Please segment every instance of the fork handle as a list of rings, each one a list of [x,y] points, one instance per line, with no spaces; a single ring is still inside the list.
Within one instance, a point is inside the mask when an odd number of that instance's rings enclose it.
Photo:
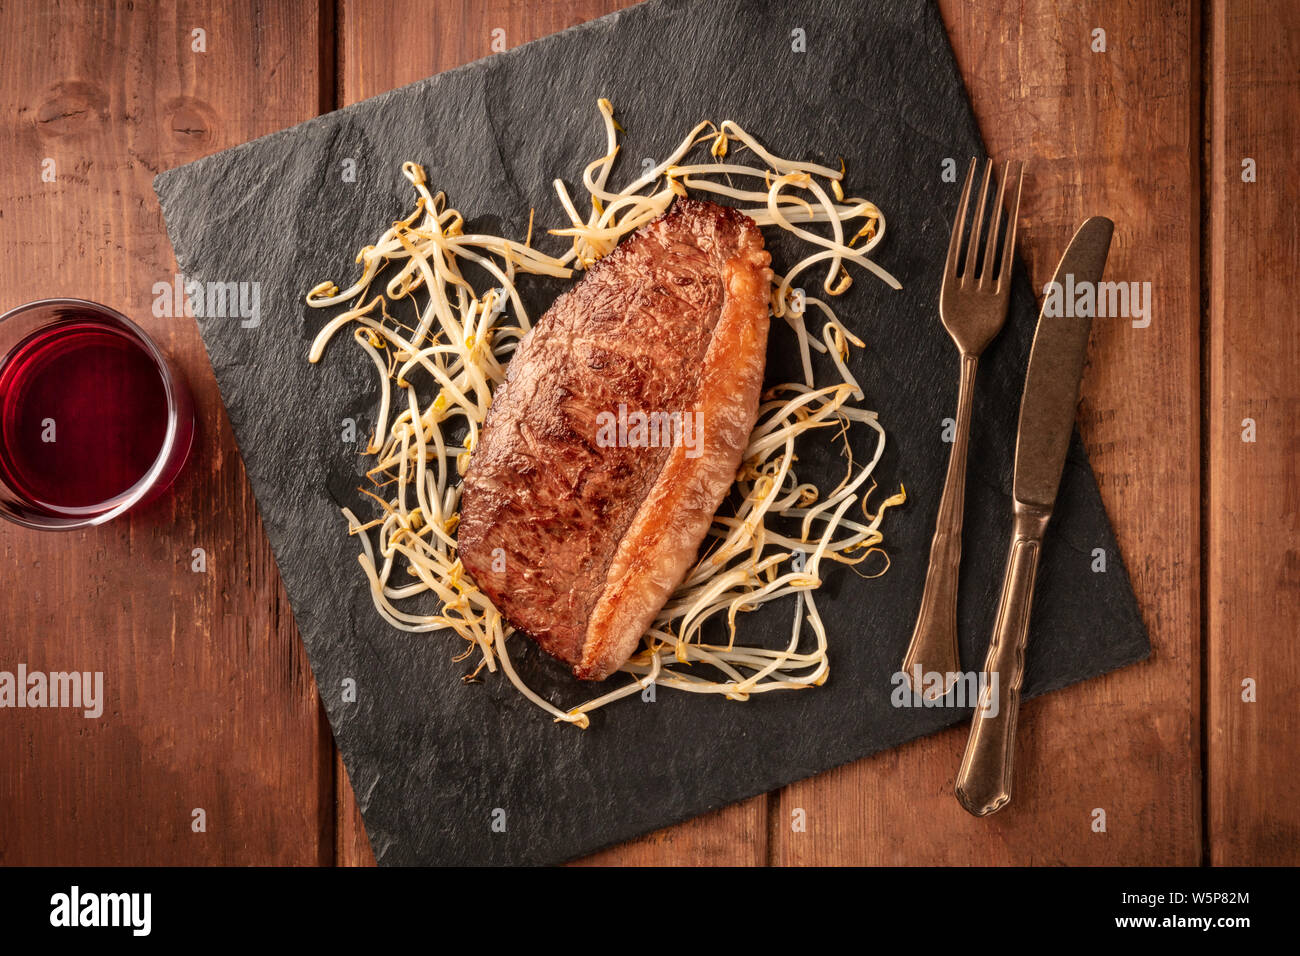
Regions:
[[[1011,800],[1015,737],[1033,592],[1042,541],[1050,514],[1016,505],[1014,528],[994,630],[981,676],[979,703],[973,716],[970,734],[953,790],[960,804],[971,814],[982,817],[997,811]]]
[[[914,693],[923,693],[923,687],[917,686],[915,675],[919,669],[923,683],[926,674],[937,673],[943,675],[940,687],[925,689],[925,696],[931,699],[946,696],[955,682],[960,667],[956,620],[958,581],[961,557],[967,455],[978,356],[963,353],[962,358],[955,432],[933,538],[922,599],[912,637],[902,665],[902,670]]]

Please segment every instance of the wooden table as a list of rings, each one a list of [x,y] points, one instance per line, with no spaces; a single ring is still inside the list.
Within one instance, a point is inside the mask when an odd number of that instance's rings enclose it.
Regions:
[[[1155,648],[1150,661],[1031,702],[1023,709],[1016,802],[991,820],[968,818],[950,796],[964,729],[942,733],[597,855],[591,863],[1157,863],[1300,863],[1300,549],[1299,330],[1291,288],[1299,247],[1300,6],[1258,0],[944,3],[942,12],[993,157],[1029,159],[1020,244],[1037,287],[1045,282],[1075,222],[1101,212],[1118,222],[1108,277],[1153,283],[1152,324],[1096,323],[1079,419]],[[0,710],[0,863],[360,864],[373,861],[194,321],[151,317],[152,286],[177,272],[150,183],[154,173],[491,53],[495,30],[510,47],[618,8],[619,0],[432,1],[0,3],[0,155],[0,308],[59,293],[100,300],[138,318],[185,370],[197,395],[203,429],[195,461],[164,500],[99,530],[49,535],[0,526],[0,668],[104,670],[109,704],[99,721],[59,711]],[[206,572],[192,571],[194,548],[205,550]],[[1254,681],[1256,702],[1242,701],[1245,680]],[[807,832],[789,825],[802,808]]]

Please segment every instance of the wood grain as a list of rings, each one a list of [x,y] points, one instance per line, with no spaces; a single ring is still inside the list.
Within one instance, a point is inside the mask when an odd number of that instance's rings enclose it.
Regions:
[[[1290,291],[1300,237],[1295,173],[1300,18],[1294,5],[1209,0],[1207,24],[1192,0],[1057,4],[1044,0],[973,5],[941,0],[941,10],[993,156],[1029,159],[1020,248],[1040,288],[1078,220],[1099,212],[1118,222],[1107,278],[1153,283],[1153,323],[1143,330],[1115,320],[1096,323],[1079,421],[1155,647],[1152,661],[1025,705],[1014,803],[985,822],[965,817],[950,792],[966,730],[958,728],[592,856],[585,864],[812,863],[1199,863],[1300,863],[1300,746],[1297,519],[1300,334]],[[0,669],[104,670],[108,705],[98,721],[57,710],[3,712],[0,752],[10,756],[0,777],[0,863],[374,863],[352,791],[336,753],[195,324],[151,316],[152,285],[177,271],[149,183],[155,172],[489,54],[498,28],[508,48],[630,4],[623,0],[488,0],[144,3],[120,2],[0,6],[0,149],[0,309],[53,293],[98,299],[138,319],[185,371],[197,398],[202,432],[194,461],[169,496],[103,529],[52,536],[0,525]],[[1205,696],[1205,807],[1202,803],[1201,697]],[[1242,158],[1257,161],[1258,182],[1241,182]],[[193,548],[206,549],[207,573],[190,571]],[[1243,679],[1256,680],[1258,703],[1241,701]],[[206,30],[207,53],[191,51],[193,29]],[[193,808],[206,809],[207,832],[191,830]],[[1242,419],[1256,420],[1256,442],[1241,441]],[[40,181],[43,159],[55,159],[57,181]],[[1205,315],[1200,314],[1202,250],[1207,263]],[[1091,50],[1095,28],[1106,30],[1106,53]],[[1092,830],[1095,808],[1106,810],[1106,832]],[[804,810],[807,831],[792,832],[793,811]],[[1201,134],[1210,146],[1201,183]]]
[[[336,783],[334,792],[335,822],[334,863],[340,866],[375,866],[376,862],[352,786],[346,772],[341,755],[335,746],[333,753]],[[321,716],[328,733],[328,723],[322,707]]]
[[[1152,660],[1025,704],[1020,722],[1013,803],[994,817],[976,821],[958,807],[951,790],[968,730],[959,728],[793,786],[782,792],[772,831],[781,835],[774,859],[782,863],[937,864],[1195,864],[1200,858],[1199,676],[1198,241],[1199,24],[1193,4],[1148,2],[1061,4],[1033,0],[992,4],[940,3],[987,144],[994,158],[1028,160],[1019,241],[1036,290],[1048,280],[1074,228],[1087,215],[1105,214],[1117,221],[1107,278],[1153,282],[1153,322],[1145,329],[1114,319],[1095,322],[1079,422],[1154,646]],[[793,833],[788,821],[796,807],[805,810],[808,832]],[[1092,30],[1107,30],[1106,53],[1091,50]],[[1092,829],[1098,807],[1106,812],[1106,832]]]
[[[1296,643],[1300,612],[1300,330],[1296,319],[1295,276],[1300,254],[1300,180],[1294,167],[1300,136],[1300,7],[1294,4],[1216,0],[1210,26],[1210,290],[1206,376],[1208,383],[1207,613],[1208,839],[1213,864],[1300,864],[1300,644]],[[1245,159],[1254,160],[1256,182],[1243,181]],[[1242,699],[1247,679],[1255,683],[1255,703]],[[1247,418],[1255,422],[1255,441],[1243,441]]]
[[[174,489],[149,507],[94,531],[39,534],[0,522],[0,668],[103,671],[107,706],[97,721],[66,710],[5,710],[0,717],[0,864],[310,864],[331,858],[333,796],[327,732],[320,726],[314,685],[194,321],[153,317],[153,283],[171,280],[177,270],[150,181],[156,172],[306,119],[316,111],[317,22],[314,3],[281,3],[272,21],[259,23],[260,4],[247,0],[210,4],[137,3],[4,4],[1,8],[0,145],[6,159],[0,178],[0,302],[5,309],[42,296],[77,295],[114,306],[142,324],[184,371],[195,395],[201,433],[193,459]],[[206,573],[191,571],[194,548],[206,549]],[[41,162],[55,160],[56,182],[41,182]],[[194,29],[206,30],[206,53],[192,51]],[[191,827],[195,807],[206,812],[206,832]]]
[[[340,106],[356,102],[495,53],[494,42],[508,49],[634,4],[635,0],[459,0],[338,0],[337,36]]]

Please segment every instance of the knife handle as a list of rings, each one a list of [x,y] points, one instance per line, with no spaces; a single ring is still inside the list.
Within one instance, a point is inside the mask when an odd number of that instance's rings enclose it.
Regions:
[[[954,437],[933,536],[921,604],[908,649],[902,663],[902,671],[912,690],[930,699],[945,698],[957,680],[960,668],[956,618],[959,574],[961,560],[967,454],[978,356],[966,353],[962,357],[957,414],[954,425]],[[914,679],[916,670],[920,670],[922,685],[927,674],[942,674],[941,687],[924,690]]]
[[[1028,630],[1035,581],[1042,540],[1051,513],[1016,505],[1013,540],[1010,548],[994,630],[981,677],[981,692],[955,786],[955,797],[968,812],[981,817],[995,812],[1010,802],[1017,717],[1024,672]]]

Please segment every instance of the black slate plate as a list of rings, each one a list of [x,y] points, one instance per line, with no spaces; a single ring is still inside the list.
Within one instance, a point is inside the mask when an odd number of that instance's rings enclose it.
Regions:
[[[381,864],[557,862],[773,788],[965,719],[965,710],[893,708],[889,693],[918,605],[947,451],[939,432],[954,406],[958,358],[937,318],[937,292],[958,185],[941,182],[942,162],[985,153],[940,20],[929,3],[654,1],[418,83],[158,176],[156,186],[181,268],[194,280],[260,282],[261,324],[247,329],[236,319],[200,318],[200,325],[330,719]],[[872,582],[838,571],[820,602],[832,631],[832,678],[818,691],[768,694],[744,705],[661,690],[652,704],[635,698],[597,714],[589,731],[554,725],[501,680],[464,686],[454,638],[408,636],[383,624],[374,613],[338,508],[359,506],[360,457],[339,439],[343,418],[373,421],[372,369],[350,342],[335,343],[322,366],[308,366],[305,351],[325,316],[302,305],[304,292],[321,278],[350,281],[355,251],[412,202],[399,163],[412,158],[478,225],[520,234],[533,205],[542,224],[562,220],[550,182],[559,173],[572,185],[604,145],[594,101],[609,96],[627,132],[616,181],[625,182],[642,157],[661,157],[697,118],[735,119],[780,153],[848,163],[850,189],[882,205],[889,232],[876,257],[905,285],[898,293],[861,274],[840,310],[868,345],[854,366],[890,438],[877,474],[886,488],[905,482],[912,502],[886,521],[893,570]],[[1026,691],[1039,694],[1144,658],[1150,649],[1085,453],[1076,435],[1039,574]],[[1037,309],[1023,273],[1014,288],[1009,324],[981,364],[969,473],[960,618],[964,666],[978,668],[990,631],[1010,523],[1010,475],[1019,393]],[[554,664],[522,649],[515,652],[525,676],[572,704],[582,693]],[[750,615],[745,639],[784,640],[790,608]],[[525,290],[531,312],[539,315],[559,288],[536,283]],[[779,240],[772,247],[777,266],[790,263],[791,246]],[[346,678],[358,682],[357,703],[340,699]],[[1106,549],[1107,571],[1092,572],[1095,548]],[[795,29],[805,31],[807,53],[791,50]],[[355,183],[340,175],[348,159],[356,163]],[[775,346],[774,376],[790,352]],[[504,811],[504,833],[491,827],[497,810]]]

